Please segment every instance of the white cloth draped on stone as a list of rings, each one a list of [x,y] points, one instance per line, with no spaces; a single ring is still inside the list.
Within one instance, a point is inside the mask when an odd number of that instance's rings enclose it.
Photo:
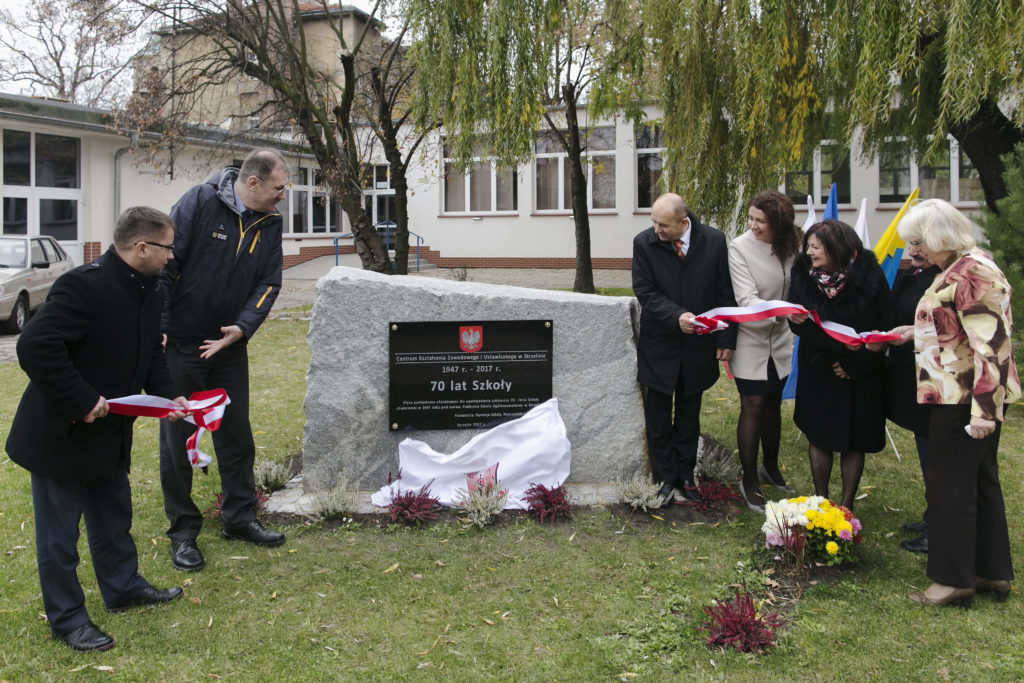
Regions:
[[[565,426],[558,411],[557,399],[553,398],[536,406],[519,418],[501,424],[474,437],[452,454],[439,453],[422,441],[407,438],[399,444],[400,478],[371,495],[371,502],[378,507],[386,507],[396,493],[419,491],[426,484],[431,495],[447,506],[456,506],[457,491],[467,488],[467,474],[485,471],[497,464],[497,478],[501,489],[507,489],[506,509],[525,509],[529,506],[523,499],[526,490],[537,483],[550,488],[562,485],[569,475],[571,454]]]

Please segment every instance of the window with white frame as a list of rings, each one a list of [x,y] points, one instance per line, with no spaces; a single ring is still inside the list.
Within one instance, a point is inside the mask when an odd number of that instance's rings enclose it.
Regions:
[[[386,164],[364,166],[363,175],[363,194],[364,208],[367,216],[373,225],[377,225],[395,221],[395,191],[390,182],[390,167]]]
[[[517,169],[499,166],[495,160],[484,154],[481,144],[479,156],[474,157],[468,168],[464,171],[459,169],[450,155],[450,150],[446,142],[444,148],[444,181],[443,214],[471,214],[513,212],[518,209],[517,185]]]
[[[660,183],[664,166],[663,154],[664,150],[660,127],[655,124],[649,124],[637,128],[635,134],[635,144],[637,159],[637,209],[648,209],[652,207],[654,201],[661,192]]]
[[[583,160],[587,183],[587,200],[588,210],[606,210],[615,208],[615,127],[599,127],[581,131],[581,144],[584,156]],[[552,211],[562,212],[571,209],[571,191],[569,167],[566,154],[555,132],[548,131],[538,134],[535,149],[536,190],[535,205],[538,212]]]
[[[785,193],[799,206],[805,204],[808,195],[812,196],[814,203],[819,204],[827,203],[832,183],[836,184],[838,204],[849,204],[852,196],[849,148],[830,140],[823,140],[810,156],[802,162],[798,168],[787,171],[785,178]]]
[[[3,200],[1,209],[3,234],[49,235],[61,241],[77,241],[79,237],[78,204],[82,197],[81,184],[81,138],[9,129],[3,129],[2,170]]]
[[[948,138],[933,149],[928,149],[922,159],[914,159],[907,140],[899,139],[886,141],[881,148],[878,161],[879,175],[879,201],[885,203],[902,203],[914,187],[920,188],[919,198],[937,198],[952,202],[979,202],[985,200],[977,170],[952,137]]]
[[[300,166],[296,171],[285,194],[285,199],[278,203],[277,208],[282,216],[285,234],[297,234],[341,232],[341,215],[340,208],[327,189],[320,171]]]

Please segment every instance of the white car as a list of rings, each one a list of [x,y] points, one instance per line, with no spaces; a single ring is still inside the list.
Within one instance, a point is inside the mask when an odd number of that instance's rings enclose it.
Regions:
[[[17,334],[23,329],[31,313],[44,303],[52,285],[60,275],[74,267],[72,260],[54,239],[48,236],[34,236],[0,235],[0,322],[8,333]]]

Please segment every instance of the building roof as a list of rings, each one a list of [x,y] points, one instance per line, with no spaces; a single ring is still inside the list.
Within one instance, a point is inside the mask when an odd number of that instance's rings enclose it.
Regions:
[[[56,125],[126,138],[130,137],[112,128],[113,115],[110,110],[79,105],[56,99],[7,93],[0,93],[0,121],[6,120],[21,121],[29,123]],[[308,154],[303,144],[284,140],[279,137],[241,134],[213,126],[192,125],[188,128],[187,142],[191,144],[214,144],[242,148],[261,146],[273,147],[292,154]],[[156,138],[161,134],[157,131],[141,132],[142,137]]]

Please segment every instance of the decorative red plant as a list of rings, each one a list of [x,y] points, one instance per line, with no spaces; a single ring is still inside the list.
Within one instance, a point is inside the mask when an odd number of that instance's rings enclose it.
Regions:
[[[217,492],[214,503],[202,513],[205,519],[216,519],[221,517],[222,511],[222,494]],[[262,509],[267,501],[269,500],[270,494],[260,489],[256,489],[256,510]]]
[[[564,486],[549,488],[541,484],[532,484],[530,488],[525,491],[524,496],[529,505],[529,512],[535,515],[540,523],[554,519],[560,515],[571,519],[571,506]]]
[[[435,508],[439,505],[439,500],[431,496],[429,490],[429,483],[415,492],[410,491],[393,493],[388,509],[391,521],[402,521],[408,524],[414,524],[431,521],[439,516]]]
[[[708,633],[707,644],[713,647],[732,647],[741,652],[763,652],[766,648],[774,645],[774,630],[781,625],[779,614],[773,613],[759,614],[744,582],[741,593],[737,588],[734,600],[718,602],[703,608],[710,619],[697,628]]]
[[[685,499],[680,502],[702,511],[706,511],[717,510],[722,504],[740,500],[741,499],[736,489],[716,481],[699,481],[698,488],[703,502],[693,502]]]

